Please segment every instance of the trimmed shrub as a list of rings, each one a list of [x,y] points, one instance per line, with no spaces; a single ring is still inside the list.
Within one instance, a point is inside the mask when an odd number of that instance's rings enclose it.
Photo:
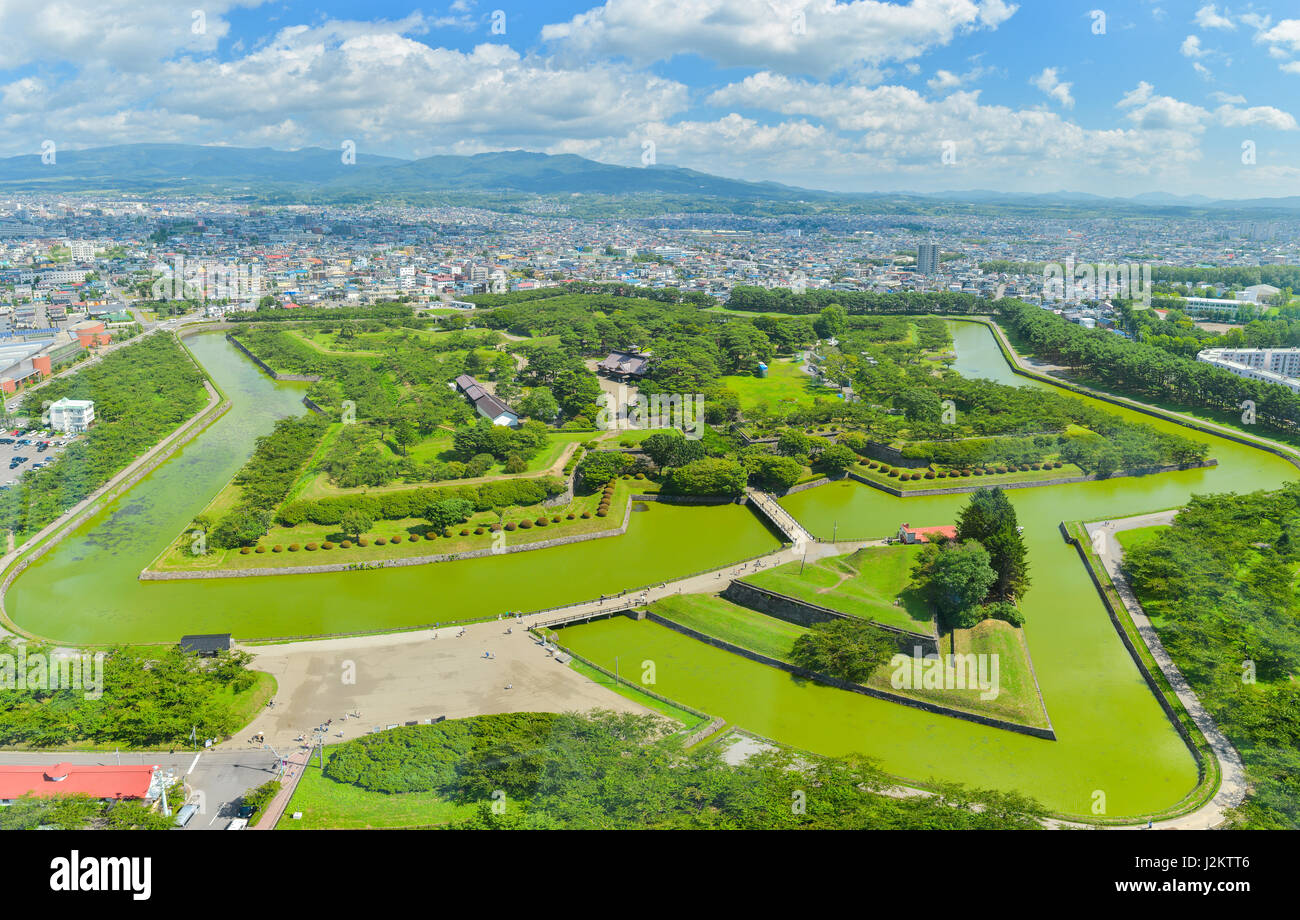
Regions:
[[[314,551],[318,549],[318,544],[314,542],[309,542],[305,544],[304,549],[307,551]]]
[[[369,543],[368,539],[364,537],[360,537],[357,541],[357,546],[362,547],[368,547]]]
[[[529,529],[533,526],[531,521],[525,519],[525,520],[520,521],[518,525],[520,529]]]
[[[490,525],[490,530],[493,532],[498,532],[502,530],[502,525],[499,521]]]
[[[330,541],[326,541],[321,544],[321,549],[326,550],[332,550],[336,545]]]
[[[339,546],[344,549],[348,549],[352,547],[352,542],[346,539],[340,542]]]
[[[574,520],[576,516],[573,512],[569,512],[566,516],[567,521],[568,520]]]
[[[562,520],[559,515],[555,515],[550,518],[552,523],[558,523]]]
[[[607,517],[608,513],[607,509],[601,508],[596,513],[598,517]]]
[[[486,532],[483,527],[476,527],[473,532],[476,535],[482,535]]]
[[[259,554],[263,554],[267,551],[265,545],[258,544],[254,551]]]
[[[386,545],[386,538],[382,537],[376,537],[374,543],[378,546],[382,546]]]
[[[592,515],[590,511],[585,511],[584,509],[580,516],[583,519],[590,519]]]
[[[463,537],[469,535],[470,531],[467,529],[461,529],[458,534]]]
[[[411,542],[419,542],[421,536],[417,533],[412,533],[406,538]]]
[[[928,471],[924,474],[924,478],[932,480],[936,478],[936,473],[933,471]]]
[[[399,534],[390,537],[390,543],[395,544],[400,544],[403,540],[403,535]]]
[[[534,522],[537,526],[541,527],[545,527],[550,523],[549,519],[544,516],[540,516]]]
[[[504,531],[512,531],[516,530],[517,525],[513,522],[507,522],[504,526]]]
[[[292,543],[287,546],[288,551],[293,552],[297,552],[300,548],[299,543]]]
[[[247,546],[243,546],[239,548],[239,553],[242,555],[246,555],[250,554],[250,548]]]

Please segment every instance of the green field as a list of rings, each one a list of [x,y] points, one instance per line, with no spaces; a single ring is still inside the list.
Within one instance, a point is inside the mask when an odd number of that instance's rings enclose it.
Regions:
[[[797,638],[807,632],[806,628],[739,606],[714,595],[692,594],[666,598],[651,605],[651,610],[681,625],[783,661],[789,661],[792,647]]]
[[[479,806],[475,804],[459,804],[448,802],[432,792],[390,794],[367,790],[359,786],[338,782],[322,775],[318,759],[314,759],[306,767],[290,802],[275,829],[286,830],[404,828],[442,825],[471,815]],[[296,820],[291,817],[296,812],[302,812],[303,818]],[[332,755],[327,748],[326,759]]]
[[[911,567],[920,547],[900,545],[868,547],[847,556],[835,556],[816,561],[789,563],[767,571],[761,571],[740,580],[747,583],[814,604],[902,629],[933,636],[934,630],[930,613],[924,602],[909,590]]]
[[[1167,529],[1169,525],[1154,525],[1145,527],[1135,528],[1116,532],[1115,538],[1126,552],[1134,546],[1153,537],[1157,534]]]
[[[802,366],[789,359],[775,359],[769,363],[768,376],[764,378],[753,376],[723,376],[720,381],[723,387],[738,393],[742,413],[749,414],[761,408],[771,411],[779,408],[802,407],[812,407],[816,398],[836,398],[837,391],[815,385]]]

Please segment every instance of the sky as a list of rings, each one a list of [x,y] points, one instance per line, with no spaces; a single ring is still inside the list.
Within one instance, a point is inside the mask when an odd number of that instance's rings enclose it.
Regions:
[[[723,176],[843,191],[1076,191],[1111,196],[1160,192],[1234,198],[1300,195],[1300,3],[1294,0],[1233,4],[1155,0],[899,0],[609,0],[603,2],[464,0],[419,8],[403,2],[262,2],[258,0],[0,0],[0,155],[35,154],[50,139],[62,150],[135,142],[169,142],[295,149],[312,146],[402,157],[515,149],[577,154],[613,164],[684,166]]]

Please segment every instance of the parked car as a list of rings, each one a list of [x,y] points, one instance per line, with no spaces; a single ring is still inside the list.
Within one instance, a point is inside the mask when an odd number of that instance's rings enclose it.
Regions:
[[[192,819],[199,809],[196,804],[187,804],[177,811],[174,823],[179,827],[184,828]]]

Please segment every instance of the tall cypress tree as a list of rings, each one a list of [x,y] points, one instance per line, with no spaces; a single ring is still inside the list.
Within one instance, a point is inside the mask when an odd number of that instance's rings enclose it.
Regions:
[[[999,576],[991,591],[998,600],[1007,600],[1021,596],[1029,586],[1027,548],[1018,528],[1016,513],[1004,491],[999,488],[982,488],[972,493],[969,504],[959,513],[957,521],[957,535],[959,540],[977,539],[988,550],[992,567]]]

